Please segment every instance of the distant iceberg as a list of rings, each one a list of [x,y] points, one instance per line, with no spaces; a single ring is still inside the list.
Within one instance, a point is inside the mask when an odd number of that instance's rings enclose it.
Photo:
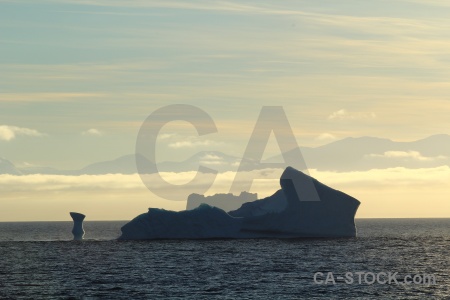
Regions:
[[[323,237],[356,237],[356,229],[354,219],[357,210],[360,204],[358,200],[344,193],[331,188],[321,183],[315,179],[288,166],[284,171],[280,179],[281,189],[277,191],[271,196],[264,199],[244,203],[239,209],[226,212],[219,208],[204,204],[194,209],[178,212],[150,208],[148,212],[138,216],[122,227],[122,236],[118,239],[194,239],[217,238],[278,238]],[[307,191],[297,190],[312,182],[319,199],[311,199]]]
[[[245,203],[250,202],[257,200],[257,194],[255,193],[241,192],[239,196],[236,196],[230,193],[226,194],[216,194],[212,196],[206,196],[194,193],[188,196],[186,210],[190,210],[194,209],[202,204],[206,204],[228,211],[237,209]]]

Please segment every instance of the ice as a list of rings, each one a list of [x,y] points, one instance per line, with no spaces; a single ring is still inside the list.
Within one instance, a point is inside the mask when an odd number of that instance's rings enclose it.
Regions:
[[[122,227],[122,234],[121,239],[145,239],[184,238],[196,239],[197,238],[228,238],[237,237],[242,224],[243,218],[233,218],[221,209],[203,204],[192,210],[177,212],[154,208],[150,208],[148,212],[140,215]]]
[[[187,202],[186,210],[194,209],[199,206],[203,203],[220,208],[226,211],[234,210],[240,207],[245,203],[250,202],[257,200],[257,194],[255,193],[241,192],[239,196],[236,196],[230,193],[226,194],[217,194],[210,196],[206,196],[194,193],[194,194],[189,195]]]
[[[275,192],[272,196],[243,204],[239,209],[227,212],[219,208],[204,204],[194,209],[177,212],[160,209],[150,208],[148,212],[140,215],[122,227],[122,234],[120,239],[192,239],[215,238],[290,238],[313,237],[356,237],[356,230],[354,218],[360,202],[353,197],[324,185],[315,179],[288,166],[284,171],[280,179],[281,189]]]
[[[83,221],[86,215],[74,212],[70,212],[70,216],[72,217],[74,224],[72,231],[72,233],[74,236],[74,240],[82,240],[84,236],[85,233],[83,227]]]

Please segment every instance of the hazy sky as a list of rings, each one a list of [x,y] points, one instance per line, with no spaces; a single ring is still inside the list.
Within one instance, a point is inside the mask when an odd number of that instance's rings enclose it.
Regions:
[[[232,155],[242,155],[262,106],[283,105],[300,146],[314,146],[350,136],[376,136],[401,141],[415,140],[437,133],[450,133],[450,5],[447,0],[305,1],[198,1],[61,0],[55,1],[0,0],[0,155],[19,165],[41,165],[62,168],[80,168],[88,164],[133,153],[139,127],[148,115],[162,106],[179,103],[195,105],[209,113],[216,122],[219,133],[197,138],[195,129],[182,122],[174,122],[163,129],[164,138],[158,143],[158,159],[163,160],[181,160],[201,150],[219,150]],[[11,197],[1,200],[20,207],[19,199],[28,199],[30,193],[9,191]],[[57,198],[53,192],[42,195],[42,199]],[[120,218],[119,213],[97,218]],[[367,210],[366,216],[388,216],[381,213],[373,215]],[[121,215],[132,218],[134,211]]]

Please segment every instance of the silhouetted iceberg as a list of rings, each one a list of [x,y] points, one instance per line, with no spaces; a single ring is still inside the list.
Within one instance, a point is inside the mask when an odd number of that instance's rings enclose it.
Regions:
[[[74,240],[82,240],[84,236],[85,233],[83,227],[83,222],[85,218],[85,215],[80,213],[72,212],[70,212],[70,216],[72,217],[74,223],[73,226],[72,233],[74,237]]]
[[[210,196],[206,196],[199,194],[194,193],[189,195],[187,201],[186,210],[190,210],[200,206],[202,203],[212,206],[220,208],[226,211],[234,210],[240,207],[245,203],[250,202],[257,200],[257,194],[255,193],[241,192],[239,196],[236,196],[231,193],[225,194],[223,193]]]
[[[274,235],[278,234],[309,237],[351,237],[356,236],[356,229],[354,221],[354,217],[359,206],[360,202],[354,198],[344,193],[331,188],[321,183],[315,179],[290,167],[288,167],[283,173],[280,179],[280,184],[282,188],[273,195],[267,198],[250,203],[245,204],[239,209],[228,213],[232,216],[244,218],[242,230],[258,233],[264,232]],[[308,199],[302,199],[303,194],[300,190],[297,194],[295,187],[295,183],[303,183],[311,180],[321,201],[308,201]]]
[[[122,234],[120,239],[172,239],[231,238],[263,238],[267,237],[276,238],[303,237],[356,237],[356,230],[354,218],[360,202],[353,197],[324,185],[315,179],[288,166],[280,178],[281,189],[269,197],[244,204],[238,209],[227,213],[219,208],[203,204],[194,209],[178,212],[150,208],[148,212],[140,215],[122,227]],[[316,194],[306,190],[311,183],[315,188]]]

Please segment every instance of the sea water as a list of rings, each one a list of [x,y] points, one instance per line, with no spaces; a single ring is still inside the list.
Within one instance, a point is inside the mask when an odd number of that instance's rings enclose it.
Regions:
[[[357,223],[358,237],[341,239],[286,239],[211,240],[116,241],[121,227],[127,221],[95,222],[85,221],[84,226],[86,233],[84,241],[72,241],[72,222],[46,222],[0,223],[0,299],[331,299],[450,299],[450,219],[358,219]],[[378,274],[393,272],[403,279],[405,275],[432,274],[436,279],[435,284],[370,283],[358,281],[357,272]],[[353,274],[355,281],[351,284],[335,278],[335,282],[325,282],[329,273],[336,277],[349,273]]]

